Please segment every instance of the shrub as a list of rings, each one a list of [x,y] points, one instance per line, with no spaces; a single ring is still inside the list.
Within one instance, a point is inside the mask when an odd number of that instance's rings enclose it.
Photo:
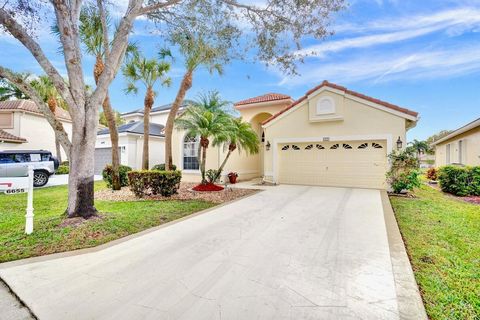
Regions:
[[[210,169],[206,171],[206,176],[209,183],[214,184],[218,178],[217,177],[217,170],[211,169]]]
[[[69,166],[65,165],[61,165],[57,168],[56,173],[58,175],[70,174],[69,173]]]
[[[416,187],[420,187],[419,172],[416,170],[407,170],[409,171],[402,172],[395,175],[387,175],[390,184],[395,194],[396,193],[400,193],[404,190],[412,190]]]
[[[120,165],[119,168],[120,183],[121,187],[124,187],[128,185],[128,178],[127,173],[133,170],[130,166]],[[107,187],[111,188],[112,186],[112,174],[113,170],[111,165],[107,165],[102,172],[103,180],[107,183]]]
[[[63,161],[59,164],[62,166],[69,166],[69,161]]]
[[[450,166],[446,166],[439,169],[438,177],[442,191],[458,196],[480,195],[480,167],[466,167]]]
[[[138,197],[141,198],[147,195],[155,195],[160,194],[163,196],[168,197],[176,193],[179,187],[181,179],[181,171],[169,171],[147,170],[140,171],[132,171],[128,173],[128,177],[131,191]]]
[[[438,175],[437,170],[436,168],[429,168],[427,171],[426,175],[427,179],[434,181],[436,181],[438,179]]]
[[[163,162],[162,164],[158,164],[154,166],[153,166],[151,170],[164,171],[165,171],[165,165]],[[176,165],[172,164],[172,168],[171,168],[174,172],[177,168]]]
[[[405,190],[412,190],[416,187],[420,186],[419,174],[418,167],[418,161],[415,156],[415,155],[410,152],[406,151],[394,151],[388,156],[391,162],[391,166],[390,170],[386,174],[387,179],[392,188],[395,193],[399,193]]]

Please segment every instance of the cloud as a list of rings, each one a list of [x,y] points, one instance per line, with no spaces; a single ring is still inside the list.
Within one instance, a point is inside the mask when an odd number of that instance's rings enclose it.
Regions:
[[[468,30],[478,31],[480,24],[480,10],[473,8],[458,8],[439,12],[427,15],[419,15],[394,19],[374,21],[363,25],[351,24],[343,24],[335,29],[340,36],[349,33],[365,33],[367,34],[355,37],[349,37],[339,40],[328,41],[318,44],[309,46],[295,53],[299,55],[308,55],[323,58],[329,53],[333,53],[351,49],[364,48],[385,44],[389,44],[416,38],[430,34],[435,32],[444,31],[450,36],[458,36],[464,33]]]
[[[308,67],[302,66],[300,72],[301,76],[295,77],[283,77],[279,84],[288,86],[292,86],[316,83],[326,79],[346,83],[361,81],[369,81],[375,83],[399,80],[433,79],[443,77],[453,77],[480,71],[480,44],[475,45],[453,46],[447,49],[428,50],[417,52],[398,54],[382,54],[363,56],[343,62],[318,63],[314,64],[307,62]]]

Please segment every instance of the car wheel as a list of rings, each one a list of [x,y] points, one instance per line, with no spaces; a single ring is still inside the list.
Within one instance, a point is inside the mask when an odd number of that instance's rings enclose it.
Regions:
[[[49,178],[48,174],[42,171],[35,171],[34,174],[34,181],[33,183],[34,187],[41,187],[47,184]]]

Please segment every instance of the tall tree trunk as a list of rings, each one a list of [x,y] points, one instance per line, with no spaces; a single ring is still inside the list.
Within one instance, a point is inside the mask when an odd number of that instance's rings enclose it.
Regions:
[[[121,188],[120,178],[119,171],[120,162],[119,155],[119,147],[118,134],[116,122],[114,113],[110,103],[109,95],[107,90],[106,97],[102,104],[103,109],[110,135],[112,154],[112,190],[120,190]],[[94,78],[97,85],[98,80],[104,69],[104,64],[101,56],[96,56],[96,62],[94,68]]]
[[[174,122],[180,107],[185,97],[186,93],[192,86],[193,76],[193,70],[188,70],[185,74],[180,85],[178,92],[174,102],[171,107],[165,127],[165,166],[166,170],[171,170],[173,164],[172,151],[172,137]]]
[[[229,147],[228,152],[224,160],[217,171],[215,177],[215,182],[219,178],[229,158],[233,152],[236,148],[236,145],[234,144],[230,144]]]
[[[50,96],[47,101],[47,104],[50,110],[54,115],[57,107],[57,101],[55,97],[51,96]],[[61,150],[59,141],[56,135],[55,129],[54,131],[55,138],[56,156],[60,164],[62,161]]]
[[[67,214],[69,218],[74,217],[82,217],[86,219],[96,215],[97,211],[94,205],[94,166],[93,166],[98,117],[98,106],[90,106],[85,109],[85,114],[81,114],[77,115],[73,118],[72,143],[70,158],[70,169]]]
[[[144,103],[144,139],[143,143],[142,166],[142,170],[149,170],[149,130],[150,116],[150,112],[154,103],[154,94],[153,90],[151,86],[149,86],[146,93]]]
[[[202,137],[200,137],[200,145],[202,149],[202,157],[200,165],[201,176],[202,178],[201,184],[206,184],[207,182],[205,175],[206,171],[206,155],[207,149],[209,145],[209,141],[208,138]]]

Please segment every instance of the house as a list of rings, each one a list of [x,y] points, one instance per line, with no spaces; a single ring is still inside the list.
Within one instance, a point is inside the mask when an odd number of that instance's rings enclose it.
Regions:
[[[141,169],[142,165],[142,159],[144,132],[144,122],[131,120],[131,122],[118,126],[119,145],[120,163],[131,167],[135,169]],[[97,138],[95,148],[95,165],[94,170],[95,174],[100,174],[107,164],[111,164],[112,154],[112,149],[109,128],[101,129],[97,134]],[[150,137],[149,144],[149,161],[152,166],[156,164],[164,163],[164,135],[163,133],[164,125],[151,122],[149,126],[149,133]]]
[[[0,102],[0,150],[38,149],[48,150],[56,155],[55,135],[52,128],[34,102],[29,100],[9,100]],[[72,128],[72,124],[69,112],[58,107],[55,112],[56,116],[61,122],[68,135],[71,137]],[[66,153],[61,149],[62,155],[62,159],[66,159]]]
[[[461,127],[444,137],[431,144],[435,146],[435,164],[437,167],[451,164],[458,165],[480,166],[480,118],[479,118]]]
[[[170,111],[172,105],[171,103],[160,106],[152,108],[150,112],[150,121],[154,123],[165,125],[167,121],[168,115]],[[144,115],[144,107],[136,110],[129,112],[121,114],[121,118],[126,122],[143,121]],[[193,102],[190,100],[185,99],[178,111],[181,111],[188,105]]]
[[[236,153],[232,155],[224,170],[224,175],[233,170],[244,180],[262,176],[265,181],[276,183],[369,188],[386,189],[385,174],[389,167],[387,155],[397,147],[397,141],[405,143],[407,130],[415,126],[418,120],[418,113],[362,94],[332,83],[325,81],[295,101],[287,95],[271,93],[237,102],[234,106],[240,113],[244,120],[250,122],[257,132],[262,145],[260,153],[254,156]],[[183,181],[199,181],[198,162],[196,158],[199,142],[197,137],[186,136],[185,132],[175,130],[173,137],[173,161],[182,172]],[[227,153],[223,148],[210,147],[207,156],[207,168],[217,169]]]

